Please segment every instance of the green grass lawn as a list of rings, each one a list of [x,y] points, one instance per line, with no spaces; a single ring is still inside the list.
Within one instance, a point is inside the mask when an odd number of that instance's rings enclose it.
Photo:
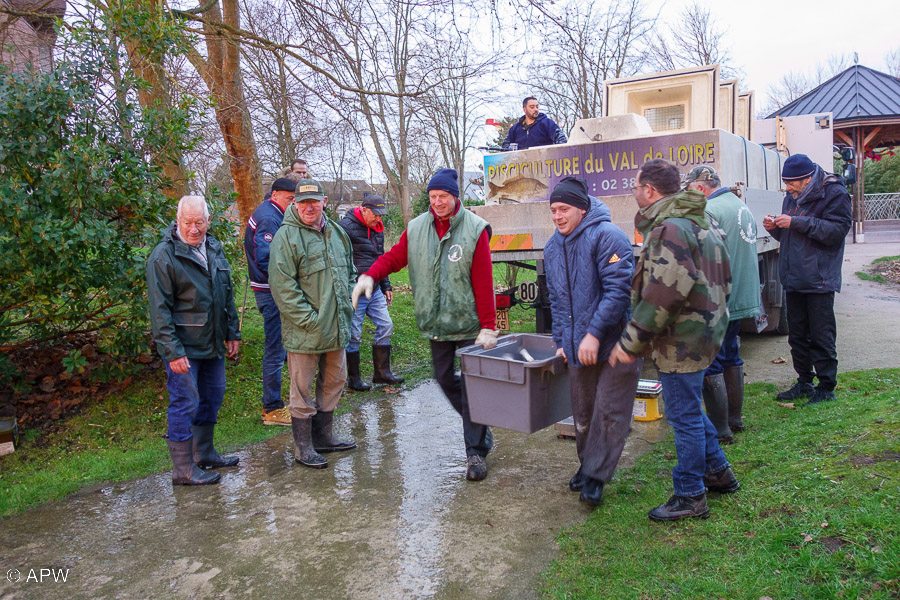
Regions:
[[[632,469],[619,472],[605,491],[604,503],[582,524],[560,535],[561,554],[543,576],[547,598],[730,598],[900,598],[900,368],[845,374],[839,375],[838,400],[811,408],[787,409],[774,402],[775,387],[769,383],[748,385],[745,411],[748,430],[737,435],[738,443],[724,448],[742,487],[735,495],[709,494],[711,518],[674,523],[651,523],[646,512],[672,495],[671,470],[676,461],[673,441],[661,442]]]
[[[127,389],[96,402],[86,402],[79,414],[67,418],[50,432],[41,434],[34,430],[25,431],[20,449],[0,458],[0,519],[50,500],[59,499],[86,486],[129,479],[172,468],[165,442],[167,396],[164,373],[161,368],[135,379]],[[288,430],[284,427],[261,425],[261,365],[264,342],[262,320],[250,291],[243,326],[240,356],[237,361],[227,360],[227,390],[216,431],[216,448],[224,452],[263,440]],[[406,269],[390,277],[396,290],[390,311],[394,322],[392,370],[407,379],[404,387],[411,387],[432,376],[429,345],[420,335],[415,325],[412,297]],[[336,411],[340,415],[362,403],[381,400],[389,393],[378,387],[367,393],[345,392]],[[362,375],[367,379],[372,378],[371,343],[375,327],[366,319],[361,350]],[[516,331],[534,331],[534,311],[515,306],[510,313],[511,327]],[[501,282],[506,268],[499,264],[495,269],[495,281]],[[517,280],[534,279],[534,271],[520,271]],[[285,371],[282,398],[288,399],[288,379]],[[236,284],[237,293],[242,294],[245,286]],[[240,309],[243,301],[242,295],[235,300]]]

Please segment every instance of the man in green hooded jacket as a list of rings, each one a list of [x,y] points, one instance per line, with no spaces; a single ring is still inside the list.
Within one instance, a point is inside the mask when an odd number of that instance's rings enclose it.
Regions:
[[[736,491],[740,487],[719,444],[716,430],[701,408],[703,374],[718,352],[728,323],[727,298],[731,285],[731,276],[726,247],[720,230],[711,225],[705,213],[706,198],[697,191],[680,191],[681,179],[677,167],[661,159],[653,159],[644,164],[638,172],[637,183],[633,190],[639,209],[634,224],[645,240],[632,283],[632,316],[609,360],[611,365],[633,361],[640,356],[652,353],[662,384],[666,418],[674,430],[678,463],[673,470],[674,496],[648,513],[652,521],[669,521],[692,517],[707,518],[709,514],[706,498],[706,489],[724,494]]]
[[[349,450],[357,446],[352,439],[336,439],[332,434],[333,412],[341,396],[346,378],[345,348],[350,340],[350,329],[353,312],[349,296],[356,280],[356,271],[352,261],[351,240],[343,229],[324,215],[325,197],[321,183],[311,179],[302,179],[297,184],[294,198],[270,246],[269,281],[271,292],[281,314],[283,346],[288,354],[288,367],[291,382],[289,408],[295,445],[295,459],[305,466],[318,469],[327,468],[327,460],[320,453]],[[313,378],[317,381],[315,396],[311,393]]]

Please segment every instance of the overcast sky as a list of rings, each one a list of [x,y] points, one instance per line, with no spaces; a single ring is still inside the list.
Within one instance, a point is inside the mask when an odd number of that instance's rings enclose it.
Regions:
[[[746,2],[699,0],[702,5],[709,7],[717,28],[727,30],[725,44],[729,48],[733,66],[742,70],[741,90],[755,90],[755,112],[759,113],[766,105],[768,88],[790,72],[812,74],[819,63],[826,65],[831,57],[858,53],[859,64],[881,71],[886,71],[885,57],[888,52],[900,46],[900,27],[897,15],[900,10],[900,0],[859,0],[853,1],[821,0],[753,0]],[[506,114],[521,115],[521,96],[531,91],[501,75],[496,82],[497,89],[509,89],[509,98],[487,107],[487,117],[501,118]],[[691,4],[693,0],[656,0],[651,6],[660,7],[658,23],[674,23],[685,6]],[[500,44],[515,44],[523,29],[509,27],[515,20],[511,13],[501,11],[503,23]],[[480,152],[470,151],[466,161],[470,168],[478,170],[482,157]],[[476,138],[475,145],[483,145],[495,130],[486,127]],[[479,42],[484,45],[498,44],[497,38],[486,35]]]
[[[790,71],[801,72],[812,71],[817,63],[825,63],[831,55],[859,53],[859,64],[881,71],[885,71],[885,55],[891,50],[900,46],[900,28],[897,17],[900,4],[897,0],[863,0],[847,1],[825,0],[756,0],[741,2],[703,0],[702,4],[709,7],[718,26],[729,31],[727,39],[735,65],[743,69],[746,77],[741,88],[756,90],[758,107],[765,105],[767,88]],[[670,0],[663,5],[661,21],[673,22],[684,6],[690,4],[690,0]]]

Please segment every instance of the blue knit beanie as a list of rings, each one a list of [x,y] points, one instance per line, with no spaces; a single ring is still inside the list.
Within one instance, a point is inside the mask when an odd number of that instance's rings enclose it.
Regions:
[[[795,181],[804,179],[813,175],[816,170],[816,165],[811,161],[809,157],[803,154],[796,154],[787,158],[783,165],[782,176],[782,181]]]
[[[439,170],[431,179],[427,187],[427,191],[438,190],[446,191],[457,198],[459,197],[458,176],[456,169],[445,168]]]

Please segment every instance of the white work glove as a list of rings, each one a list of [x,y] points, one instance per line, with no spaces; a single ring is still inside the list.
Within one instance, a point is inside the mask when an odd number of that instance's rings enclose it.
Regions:
[[[496,347],[499,333],[499,330],[481,329],[474,343],[482,345],[485,350],[489,350]]]
[[[365,294],[366,298],[371,298],[375,283],[372,277],[364,274],[360,276],[352,292],[352,305],[355,310],[358,306],[358,302],[360,295]]]

